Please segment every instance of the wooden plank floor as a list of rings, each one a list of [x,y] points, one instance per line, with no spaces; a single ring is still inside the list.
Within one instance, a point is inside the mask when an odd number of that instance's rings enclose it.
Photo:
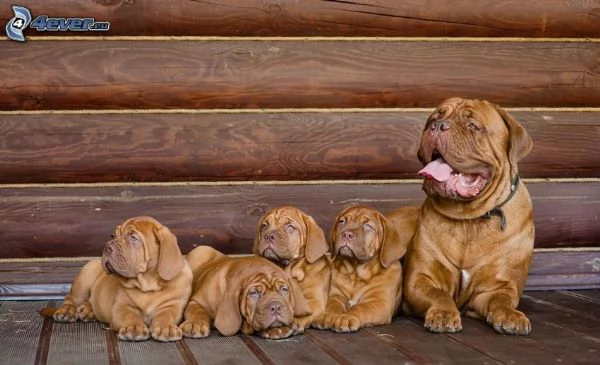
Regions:
[[[600,290],[582,290],[577,291],[529,291],[524,294],[520,307],[531,319],[533,328],[531,336],[519,337],[498,335],[482,321],[463,318],[463,331],[458,334],[432,334],[425,331],[420,320],[401,316],[395,319],[391,325],[363,329],[354,334],[338,334],[327,331],[309,330],[303,335],[280,341],[272,341],[253,336],[224,337],[214,333],[208,339],[190,339],[172,343],[161,343],[149,341],[135,343],[118,341],[115,335],[101,323],[57,324],[38,315],[38,310],[48,305],[58,305],[59,301],[0,301],[0,364],[266,364],[403,364],[600,364]]]

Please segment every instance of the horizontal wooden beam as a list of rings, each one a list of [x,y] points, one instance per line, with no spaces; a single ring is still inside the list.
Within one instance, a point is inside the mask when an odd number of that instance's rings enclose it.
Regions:
[[[201,1],[179,0],[166,2],[158,0],[132,1],[106,1],[46,0],[42,2],[33,0],[20,0],[19,5],[28,7],[34,16],[45,14],[56,17],[93,17],[99,21],[109,21],[111,25],[108,35],[187,35],[254,36],[285,35],[296,36],[483,36],[524,37],[600,37],[600,30],[597,26],[598,6],[592,1],[585,2],[573,0],[561,1],[534,0],[525,2],[514,0],[501,1],[483,0],[472,2],[439,1],[433,6],[425,6],[421,3],[391,0],[332,1],[306,0],[298,1],[286,0],[276,1],[230,0]],[[0,23],[5,24],[12,15],[7,8],[0,15]],[[69,32],[52,32],[52,36],[64,36]],[[79,32],[85,36],[94,36],[94,32]],[[26,31],[27,36],[38,33],[31,29]]]
[[[578,107],[597,107],[600,103],[600,78],[595,77],[597,62],[600,57],[600,42],[458,42],[434,41],[399,42],[389,41],[270,41],[54,41],[32,42],[25,45],[14,42],[0,42],[0,81],[0,110],[160,108],[281,108],[338,107],[432,107],[451,96],[486,99],[506,107],[565,106]]]
[[[67,294],[71,284],[82,265],[86,263],[88,258],[65,260],[58,259],[41,261],[37,260],[0,260],[0,300],[13,299],[60,299]],[[600,288],[600,277],[597,273],[597,266],[600,261],[600,250],[579,250],[571,252],[563,252],[538,250],[534,254],[526,286],[527,290],[585,289]]]
[[[365,204],[385,212],[401,206],[421,203],[424,197],[419,183],[365,181],[361,183],[335,182],[316,184],[191,184],[148,186],[122,185],[82,187],[71,186],[59,187],[0,188],[0,258],[16,258],[94,256],[99,255],[116,226],[129,217],[140,215],[151,215],[172,229],[177,236],[182,249],[185,253],[201,243],[211,245],[228,254],[249,254],[260,216],[273,206],[294,205],[310,214],[327,231],[338,212],[345,206],[356,203]],[[533,200],[536,231],[536,247],[576,247],[597,245],[600,228],[597,221],[600,214],[600,186],[597,182],[579,183],[542,182],[527,184]]]
[[[198,181],[357,179],[392,179],[417,178],[416,172],[422,167],[416,157],[421,132],[429,112],[358,113],[136,114],[0,115],[0,183],[71,183],[145,181]],[[533,152],[520,163],[522,177],[597,177],[600,170],[600,112],[519,112],[512,113],[528,130],[534,142]]]

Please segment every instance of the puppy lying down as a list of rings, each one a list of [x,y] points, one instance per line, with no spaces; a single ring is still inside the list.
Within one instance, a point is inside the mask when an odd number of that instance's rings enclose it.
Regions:
[[[128,219],[116,228],[114,238],[106,244],[102,257],[92,260],[85,264],[74,280],[70,292],[65,296],[63,305],[58,308],[47,308],[42,310],[41,314],[58,322],[99,321],[109,324],[111,329],[118,333],[118,338],[122,340],[139,341],[151,338],[160,341],[173,341],[182,339],[182,332],[178,326],[186,304],[191,293],[192,272],[180,251],[176,238],[169,229],[151,217],[141,216]]]
[[[180,326],[185,337],[201,338],[209,336],[212,325],[224,336],[230,336],[240,332],[247,334],[256,333],[264,338],[277,339],[289,337],[297,332],[294,317],[303,317],[310,314],[309,307],[299,288],[280,267],[264,258],[256,256],[242,257],[229,257],[208,246],[199,246],[185,256],[194,274],[193,292],[184,313],[184,321]]]

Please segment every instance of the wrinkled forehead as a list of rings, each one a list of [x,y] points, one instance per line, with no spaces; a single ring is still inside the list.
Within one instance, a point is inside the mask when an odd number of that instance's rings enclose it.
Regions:
[[[291,208],[287,207],[282,208],[274,209],[263,218],[263,221],[269,221],[273,223],[280,223],[293,222],[300,223],[302,220],[299,214],[296,209]]]
[[[346,210],[341,214],[341,218],[345,218],[355,222],[361,224],[367,221],[377,222],[377,215],[376,211],[370,208],[362,207],[353,207]]]
[[[450,98],[441,103],[432,114],[430,118],[454,120],[458,120],[460,121],[472,119],[484,124],[488,130],[492,130],[497,129],[502,130],[506,130],[502,118],[498,112],[495,105],[486,101],[470,99],[454,98]]]
[[[126,221],[120,225],[116,227],[115,233],[118,235],[124,235],[129,234],[135,232],[143,236],[147,232],[151,232],[153,225],[150,221],[136,220],[131,219]]]
[[[287,285],[287,279],[284,273],[282,271],[281,273],[276,271],[267,270],[265,271],[258,271],[249,277],[246,284],[246,288],[252,287],[261,286],[267,289],[276,289],[283,285]]]

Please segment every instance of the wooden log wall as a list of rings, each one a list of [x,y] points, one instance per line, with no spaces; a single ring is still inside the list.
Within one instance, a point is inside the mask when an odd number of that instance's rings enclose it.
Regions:
[[[327,230],[337,211],[352,203],[365,203],[383,211],[422,201],[416,154],[420,132],[430,111],[443,99],[453,96],[487,99],[508,109],[528,130],[534,142],[534,150],[519,166],[533,198],[536,233],[536,252],[529,288],[599,287],[600,232],[600,1],[567,0],[439,2],[425,8],[422,3],[387,0],[335,1],[306,0],[124,1],[24,0],[18,4],[29,8],[33,16],[88,17],[112,23],[109,32],[42,32],[26,29],[27,43],[0,40],[0,294],[61,291],[79,266],[80,257],[98,256],[116,224],[129,216],[150,214],[172,228],[184,253],[199,244],[210,244],[229,254],[249,253],[258,217],[272,206],[294,204],[312,215]],[[39,289],[37,279],[59,268],[60,276],[43,281],[46,289]],[[8,4],[0,9],[0,25],[13,17]]]

